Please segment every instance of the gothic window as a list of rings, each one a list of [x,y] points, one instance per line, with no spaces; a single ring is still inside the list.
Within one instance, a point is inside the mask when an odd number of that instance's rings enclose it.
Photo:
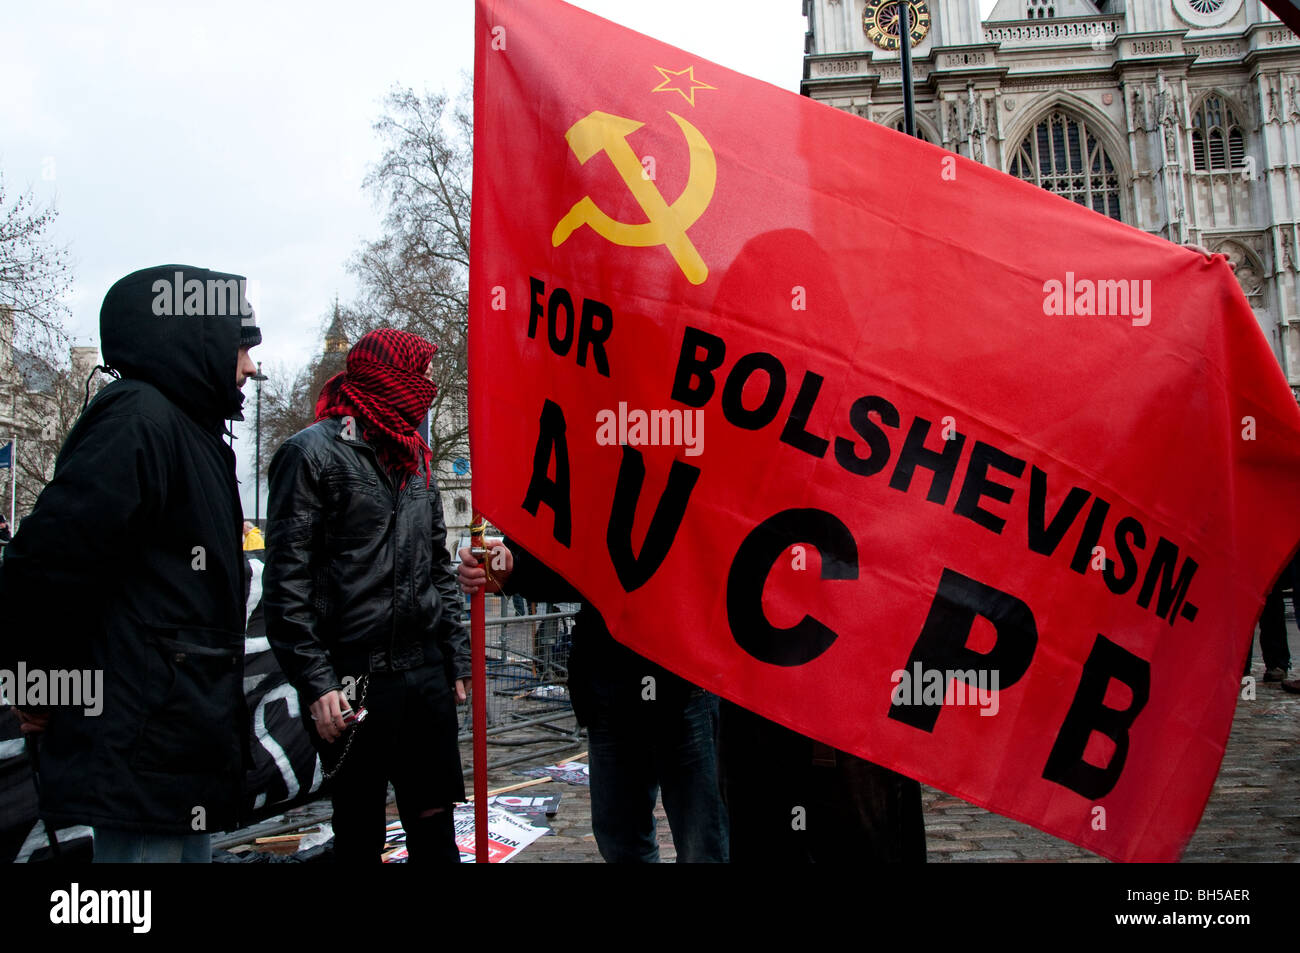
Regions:
[[[1056,109],[1040,122],[1015,151],[1008,171],[1015,176],[1117,220],[1121,220],[1119,175],[1101,143],[1082,119]]]
[[[930,142],[929,138],[921,127],[918,125],[916,129],[916,137],[926,142]],[[902,118],[896,121],[893,127],[897,132],[905,132],[905,124]]]
[[[1192,144],[1195,171],[1228,171],[1244,166],[1244,132],[1235,115],[1219,95],[1206,96],[1193,118]]]
[[[1204,28],[1223,26],[1241,9],[1243,0],[1173,0],[1172,4],[1179,17],[1187,23],[1195,27]]]

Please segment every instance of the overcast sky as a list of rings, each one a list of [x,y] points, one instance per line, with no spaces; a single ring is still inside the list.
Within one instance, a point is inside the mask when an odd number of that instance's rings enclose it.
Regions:
[[[180,262],[245,274],[258,283],[254,300],[266,342],[253,355],[268,365],[298,367],[319,349],[319,332],[336,293],[346,301],[356,290],[345,263],[364,240],[378,236],[379,216],[360,183],[381,150],[371,128],[386,92],[396,85],[456,91],[473,67],[473,0],[373,0],[369,2],[232,0],[217,2],[13,2],[4,9],[4,55],[0,59],[0,165],[8,201],[24,189],[59,211],[55,239],[70,248],[74,271],[70,330],[79,343],[98,343],[98,307],[114,280],[145,265]],[[743,73],[798,91],[805,25],[800,0],[656,0],[579,0],[578,6]],[[251,439],[238,441],[246,507],[252,514]]]

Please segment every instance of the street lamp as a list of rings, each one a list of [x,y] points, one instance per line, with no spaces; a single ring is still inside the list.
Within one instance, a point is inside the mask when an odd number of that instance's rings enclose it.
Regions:
[[[915,137],[916,133],[912,69],[911,44],[908,0],[899,0],[897,5],[900,48],[900,61],[904,107],[904,130],[907,135]]]
[[[260,441],[261,419],[261,404],[262,384],[268,377],[261,372],[261,362],[257,363],[257,372],[250,377],[257,383],[256,395],[257,401],[255,431],[255,514],[254,525],[258,525],[260,520]]]

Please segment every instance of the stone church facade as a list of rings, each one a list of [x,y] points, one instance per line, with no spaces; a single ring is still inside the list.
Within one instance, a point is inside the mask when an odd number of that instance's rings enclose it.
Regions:
[[[11,311],[0,306],[0,447],[17,439],[17,502],[14,508],[19,518],[29,510],[40,490],[51,477],[57,452],[83,402],[87,381],[99,359],[98,348],[85,346],[70,346],[67,366],[59,367],[37,354],[16,345],[16,321]],[[7,517],[10,510],[11,472],[7,469],[0,472],[0,508]],[[90,382],[89,393],[94,394],[102,384],[102,380]]]
[[[917,130],[926,140],[1056,192],[1113,218],[1178,243],[1194,242],[1224,254],[1237,265],[1236,276],[1295,393],[1300,393],[1300,40],[1258,0],[1003,0],[982,20],[976,0],[909,0],[909,19]],[[903,91],[895,0],[803,0],[808,29],[802,92],[807,96],[901,130]]]

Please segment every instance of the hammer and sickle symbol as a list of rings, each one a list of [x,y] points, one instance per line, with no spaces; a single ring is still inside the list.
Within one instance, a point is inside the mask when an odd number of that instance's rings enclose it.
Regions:
[[[708,275],[708,269],[686,232],[707,208],[715,190],[717,166],[713,150],[701,133],[685,119],[670,112],[687,142],[690,162],[688,181],[678,199],[669,205],[654,183],[644,176],[642,164],[625,138],[645,124],[599,111],[593,111],[570,127],[564,136],[580,163],[584,164],[598,152],[605,152],[649,220],[645,223],[628,223],[616,220],[601,210],[589,196],[583,196],[555,226],[552,237],[553,247],[558,247],[578,228],[585,224],[607,240],[620,245],[638,247],[665,245],[688,280],[695,285],[703,283]]]

